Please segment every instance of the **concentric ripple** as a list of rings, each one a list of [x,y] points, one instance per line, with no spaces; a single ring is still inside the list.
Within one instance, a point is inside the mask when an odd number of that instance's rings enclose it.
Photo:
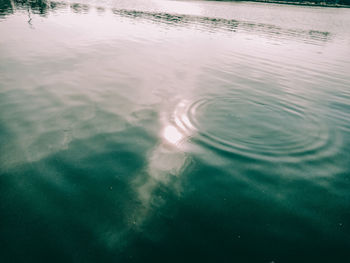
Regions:
[[[185,133],[191,133],[196,132],[194,139],[216,149],[241,155],[257,159],[282,159],[296,160],[307,157],[318,158],[331,151],[335,142],[335,137],[326,124],[317,116],[286,102],[270,103],[264,103],[260,101],[247,100],[240,98],[214,97],[216,98],[201,99],[188,104],[181,103],[175,112],[175,122],[179,128]]]

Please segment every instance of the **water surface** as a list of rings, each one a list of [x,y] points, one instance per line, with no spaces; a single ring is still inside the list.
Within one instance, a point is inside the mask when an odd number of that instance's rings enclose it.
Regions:
[[[350,260],[350,53],[350,9],[313,7],[237,2],[143,0],[121,1],[4,1],[0,6],[0,261],[7,262],[345,262]]]

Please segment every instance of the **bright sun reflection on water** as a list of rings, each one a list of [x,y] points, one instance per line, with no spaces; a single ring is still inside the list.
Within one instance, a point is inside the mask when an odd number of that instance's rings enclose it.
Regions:
[[[172,144],[177,145],[183,138],[183,136],[181,132],[175,127],[171,125],[169,125],[165,127],[163,131],[163,136],[167,142],[171,143]]]

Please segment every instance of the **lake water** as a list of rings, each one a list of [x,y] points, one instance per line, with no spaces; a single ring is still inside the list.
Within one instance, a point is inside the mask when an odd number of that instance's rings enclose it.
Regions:
[[[242,2],[139,0],[74,1],[70,2],[1,0],[0,5],[0,262],[338,262],[350,262],[350,9],[297,6]]]

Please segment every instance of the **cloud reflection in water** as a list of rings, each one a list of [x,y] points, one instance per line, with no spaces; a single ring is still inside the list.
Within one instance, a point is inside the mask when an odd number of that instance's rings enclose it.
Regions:
[[[186,120],[189,124],[189,121],[186,115],[187,105],[186,101],[181,101],[175,108],[170,115],[165,113],[161,119],[162,127],[160,135],[160,142],[148,155],[148,163],[143,176],[136,178],[134,182],[135,189],[142,205],[140,210],[135,213],[134,217],[138,225],[141,225],[151,214],[153,209],[159,207],[163,202],[160,196],[155,195],[155,191],[161,188],[173,191],[176,194],[181,195],[181,181],[179,177],[189,165],[190,159],[188,154],[186,151],[186,142],[191,136],[191,130],[187,127]]]

